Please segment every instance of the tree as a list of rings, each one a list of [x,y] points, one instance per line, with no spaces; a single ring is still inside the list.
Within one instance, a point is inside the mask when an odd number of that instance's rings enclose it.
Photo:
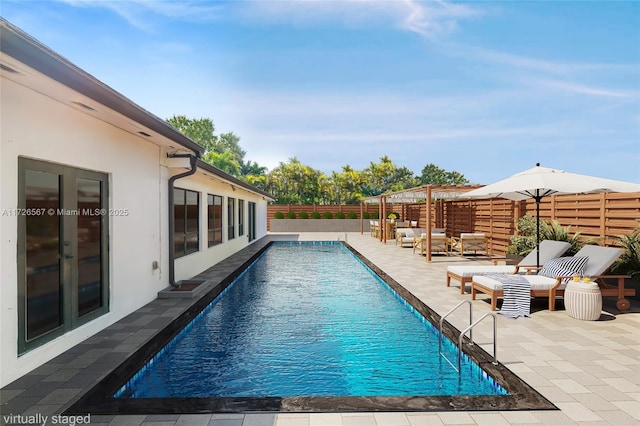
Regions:
[[[368,192],[367,196],[372,195],[378,195],[389,191],[393,182],[393,177],[396,167],[387,155],[380,158],[380,163],[370,162],[370,165],[363,172],[367,185],[366,192]]]
[[[401,190],[415,187],[419,185],[419,181],[414,175],[412,171],[405,167],[395,168],[392,178],[391,191],[399,191]]]
[[[172,117],[167,119],[166,121],[178,130],[205,148],[205,151],[214,151],[217,143],[217,136],[214,135],[215,128],[212,120],[207,118],[194,119],[190,119],[183,115],[175,115]]]
[[[247,153],[239,146],[240,138],[232,132],[220,134],[215,147],[214,150],[219,153],[223,153],[229,151],[234,155],[239,165],[244,161],[244,157]]]
[[[340,204],[350,204],[357,203],[362,197],[362,189],[364,185],[363,175],[360,171],[354,170],[349,164],[342,167],[342,172],[333,172],[330,179],[328,179],[326,183],[329,189],[326,193],[331,194],[333,203]]]
[[[202,160],[224,171],[225,172],[234,176],[239,176],[241,169],[240,165],[237,161],[235,155],[230,151],[226,151],[221,154],[217,152],[212,151],[208,151],[203,155]]]
[[[429,184],[438,185],[443,185],[452,184],[456,185],[461,184],[467,184],[468,180],[463,175],[456,171],[447,171],[432,163],[425,165],[422,171],[422,174],[419,179],[421,184],[425,185]]]
[[[255,177],[244,180],[262,183],[262,190],[266,183],[266,168],[260,167],[257,163],[249,161],[245,165],[244,160],[246,153],[240,146],[240,137],[231,132],[224,133],[218,136],[215,133],[215,127],[213,122],[210,118],[190,119],[183,115],[175,115],[167,120],[168,123],[205,148],[205,152],[202,157],[204,161],[234,176],[240,177],[251,174]]]

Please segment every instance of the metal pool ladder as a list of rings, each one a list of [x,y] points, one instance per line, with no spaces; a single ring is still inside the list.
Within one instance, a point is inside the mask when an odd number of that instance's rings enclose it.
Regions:
[[[486,313],[473,323],[472,318],[472,305],[470,301],[464,300],[459,303],[444,315],[441,318],[439,322],[439,354],[460,374],[461,366],[462,344],[463,338],[467,331],[469,332],[470,345],[474,345],[472,334],[474,327],[488,316],[491,316],[493,320],[493,365],[498,365],[497,356],[497,326],[495,313]],[[458,344],[457,369],[453,364],[444,354],[442,350],[442,339],[443,334],[442,332],[444,319],[465,303],[469,305],[469,326],[460,333]]]

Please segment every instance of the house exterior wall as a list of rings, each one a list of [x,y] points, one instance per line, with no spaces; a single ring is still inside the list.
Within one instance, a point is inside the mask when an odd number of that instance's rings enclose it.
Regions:
[[[155,298],[158,291],[168,286],[168,178],[185,170],[169,169],[165,166],[166,154],[161,147],[63,104],[8,79],[2,78],[0,137],[0,208],[5,213],[0,216],[0,375],[0,387],[4,386],[139,308]],[[108,175],[109,189],[109,209],[126,209],[127,215],[109,216],[109,312],[57,338],[18,356],[18,271],[17,260],[18,218],[6,211],[18,207],[18,161],[21,157],[101,172]],[[206,193],[212,193],[226,197],[230,195],[257,203],[257,238],[266,235],[266,201],[260,196],[239,188],[233,191],[230,186],[200,174],[176,181],[176,186],[201,191],[200,236],[200,251],[176,260],[176,279],[190,278],[249,244],[246,235],[226,243],[226,233],[221,245],[206,249]],[[156,261],[160,264],[158,270],[151,267]]]
[[[227,183],[213,179],[201,173],[175,180],[174,187],[199,192],[200,206],[199,251],[177,258],[175,262],[175,280],[177,281],[194,277],[194,271],[202,272],[212,265],[222,261],[231,254],[249,245],[248,236],[248,202],[256,202],[256,230],[257,238],[266,235],[266,211],[267,201],[250,192]],[[223,196],[222,243],[208,248],[207,232],[207,194]],[[227,213],[227,203],[229,198],[234,198],[236,203],[235,238],[229,240],[227,232],[228,220]],[[238,200],[245,200],[244,221],[244,235],[238,237]]]

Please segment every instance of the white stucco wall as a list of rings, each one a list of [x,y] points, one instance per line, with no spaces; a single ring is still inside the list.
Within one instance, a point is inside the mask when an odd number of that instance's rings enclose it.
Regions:
[[[129,216],[110,217],[110,312],[95,320],[17,358],[18,323],[17,304],[17,216],[0,216],[1,242],[1,273],[0,328],[1,356],[0,385],[4,385],[152,300],[164,285],[163,269],[153,271],[151,266],[153,261],[163,261],[162,249],[163,231],[158,211],[166,195],[166,190],[161,184],[162,169],[159,165],[159,147],[7,80],[2,79],[1,150],[0,176],[2,191],[0,205],[2,209],[16,208],[18,201],[18,156],[25,157],[108,173],[109,179],[109,207],[129,210]]]
[[[109,207],[113,209],[128,209],[129,215],[109,217],[109,244],[110,308],[109,313],[19,357],[17,353],[18,330],[17,217],[8,215],[0,215],[0,388],[156,298],[157,292],[168,285],[168,231],[167,178],[184,170],[167,169],[165,165],[166,154],[158,146],[13,82],[2,78],[0,137],[0,209],[16,209],[18,202],[18,157],[26,157],[106,173],[109,177]],[[225,196],[224,215],[226,219],[226,196],[257,202],[257,238],[266,235],[266,199],[238,188],[233,192],[231,186],[201,175],[196,175],[177,181],[176,186],[201,191],[201,251],[176,260],[176,279],[191,277],[247,245],[247,206],[245,206],[245,235],[227,243],[225,222],[223,244],[208,249],[206,241],[206,193]],[[153,261],[159,262],[161,268],[152,270]]]

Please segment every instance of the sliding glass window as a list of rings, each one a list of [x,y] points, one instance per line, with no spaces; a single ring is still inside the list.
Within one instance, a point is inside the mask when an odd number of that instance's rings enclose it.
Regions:
[[[228,240],[231,240],[235,238],[235,198],[227,198],[227,214]]]
[[[178,188],[174,188],[174,256],[177,258],[199,251],[199,216],[200,208],[198,192]]]
[[[222,197],[220,196],[208,194],[207,201],[208,237],[208,247],[223,243],[222,242]]]
[[[244,219],[245,201],[239,198],[238,203],[238,235],[239,237],[244,235]]]

